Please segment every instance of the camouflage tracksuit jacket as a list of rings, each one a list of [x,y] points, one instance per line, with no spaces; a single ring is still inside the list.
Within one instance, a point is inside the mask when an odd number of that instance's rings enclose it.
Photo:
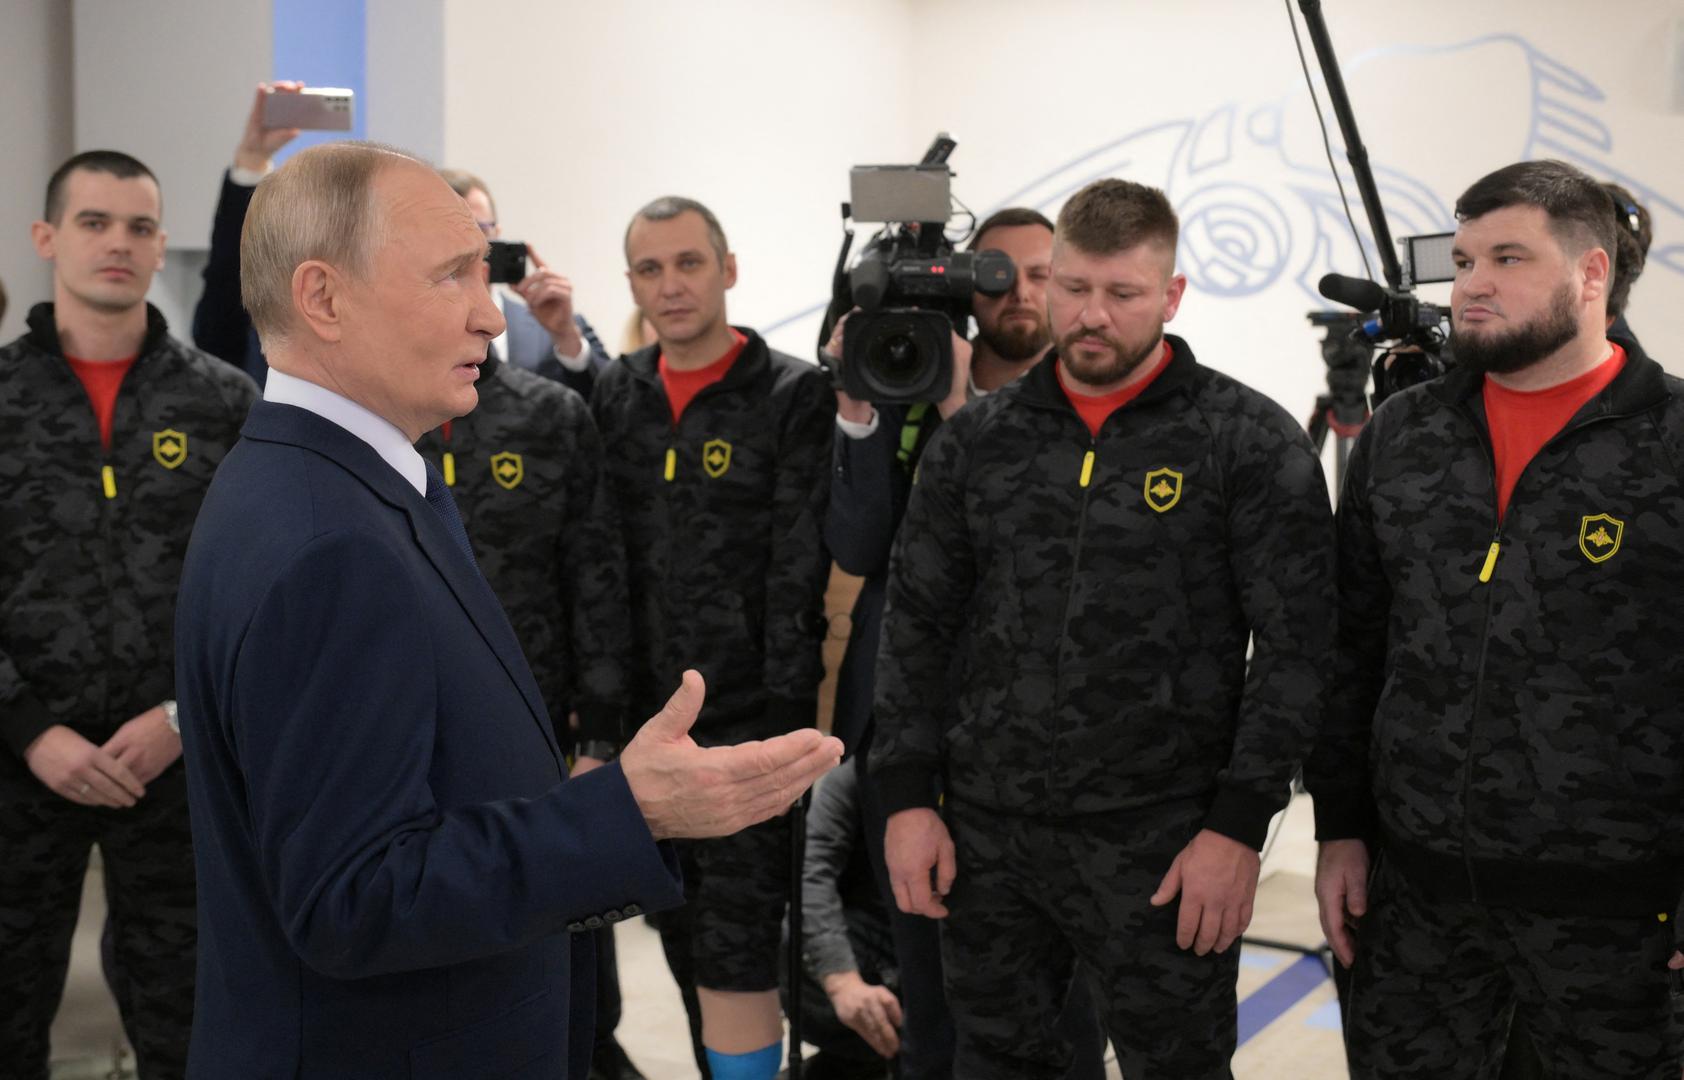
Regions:
[[[829,383],[815,366],[770,350],[758,335],[740,328],[749,342],[723,378],[698,392],[675,427],[657,366],[658,346],[629,355],[600,373],[592,400],[627,552],[634,636],[631,684],[635,713],[660,706],[688,667],[699,669],[707,683],[706,703],[695,733],[700,740],[728,742],[813,724],[822,669],[823,599],[830,569],[821,529],[827,501],[835,402]]]
[[[468,415],[423,436],[416,448],[438,467],[450,485],[484,575],[502,603],[545,699],[561,746],[575,743],[566,723],[569,708],[580,714],[578,738],[623,743],[626,700],[625,666],[631,645],[624,555],[602,471],[602,446],[584,400],[560,383],[495,360],[486,364],[478,384],[480,404]]]
[[[1341,644],[1328,723],[1306,768],[1320,839],[1376,838],[1416,884],[1436,896],[1586,914],[1651,914],[1674,910],[1684,872],[1684,382],[1668,376],[1632,342],[1624,342],[1629,358],[1621,374],[1538,453],[1519,478],[1502,522],[1496,521],[1494,469],[1478,374],[1460,370],[1387,401],[1356,443],[1339,508]]]
[[[1174,359],[1137,399],[1110,415],[1095,439],[1066,399],[1051,356],[1009,387],[962,409],[935,435],[922,459],[894,555],[876,685],[877,733],[870,764],[888,811],[935,804],[935,778],[942,772],[948,797],[1006,812],[1058,816],[1130,810],[1181,799],[1203,800],[1207,827],[1258,847],[1316,725],[1333,646],[1333,533],[1324,474],[1304,431],[1268,398],[1197,363],[1186,341],[1170,336]]]
[[[170,337],[162,315],[148,307],[148,330],[138,359],[121,384],[114,409],[111,450],[105,451],[86,391],[62,355],[51,303],[31,309],[28,333],[0,349],[0,555],[0,765],[0,801],[52,797],[27,769],[21,751],[47,727],[60,723],[101,744],[124,722],[174,696],[173,626],[176,589],[191,530],[214,470],[234,443],[258,390],[242,372]],[[172,767],[152,786],[180,783],[181,769]]]

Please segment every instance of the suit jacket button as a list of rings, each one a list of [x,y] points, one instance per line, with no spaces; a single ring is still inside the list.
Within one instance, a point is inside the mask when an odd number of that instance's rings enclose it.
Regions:
[[[610,924],[620,921],[625,917],[621,911],[615,910],[611,910],[603,914],[603,919]]]
[[[585,924],[581,922],[576,921],[568,923],[566,928],[569,932],[576,933],[583,932],[586,928]]]
[[[585,927],[592,930],[600,929],[605,924],[601,916],[593,915],[584,920]]]
[[[623,910],[624,916],[628,918],[637,916],[642,914],[642,910],[637,904],[629,904]]]

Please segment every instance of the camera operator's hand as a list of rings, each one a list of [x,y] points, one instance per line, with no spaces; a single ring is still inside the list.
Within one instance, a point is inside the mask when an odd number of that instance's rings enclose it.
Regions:
[[[1319,845],[1315,885],[1321,923],[1326,939],[1340,963],[1348,969],[1353,964],[1356,948],[1355,925],[1368,910],[1367,886],[1370,869],[1370,859],[1365,841],[1358,839],[1343,839],[1323,842]]]
[[[942,401],[937,403],[937,410],[945,421],[966,404],[971,371],[972,349],[971,343],[955,331],[952,335],[952,348],[953,358],[952,381],[948,396]]]
[[[559,356],[572,357],[579,355],[583,346],[582,338],[574,321],[573,288],[569,279],[549,268],[529,243],[526,253],[537,270],[510,288],[526,302],[531,313],[550,335]]]
[[[868,402],[863,402],[853,398],[839,388],[836,392],[838,415],[843,419],[853,423],[870,424],[875,414],[874,406]],[[835,366],[841,363],[844,347],[844,327],[850,317],[861,309],[855,307],[838,319],[823,350],[826,357]]]
[[[299,135],[301,128],[268,128],[263,125],[264,104],[269,92],[297,94],[303,89],[304,83],[293,81],[279,81],[272,83],[260,83],[234,156],[234,167],[254,173],[265,173],[269,170],[274,154]]]
[[[947,827],[937,811],[927,808],[913,808],[893,813],[888,819],[885,838],[885,860],[897,905],[903,912],[934,918],[945,918],[949,911],[942,902],[956,878],[956,850]],[[934,892],[931,886],[932,870],[935,874]]]
[[[884,1058],[892,1058],[900,1049],[899,1029],[902,1023],[901,1006],[894,993],[884,986],[868,983],[855,971],[829,973],[823,977],[822,984],[838,1020],[854,1031]]]

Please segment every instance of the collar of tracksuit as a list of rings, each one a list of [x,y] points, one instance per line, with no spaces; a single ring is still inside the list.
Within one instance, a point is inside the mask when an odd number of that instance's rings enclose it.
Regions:
[[[1634,338],[1618,338],[1617,343],[1626,351],[1627,360],[1623,369],[1603,391],[1591,399],[1576,415],[1575,421],[1594,417],[1642,412],[1665,402],[1671,396],[1663,368],[1646,354]],[[1484,382],[1484,374],[1459,364],[1427,384],[1428,391],[1447,405],[1467,407],[1476,404]],[[1483,415],[1482,404],[1478,410]]]
[[[26,320],[28,328],[25,338],[31,346],[49,355],[63,357],[63,352],[54,315],[54,303],[44,302],[35,305],[31,308]],[[137,356],[143,358],[156,349],[168,336],[168,323],[157,308],[148,303],[146,307],[147,317],[147,328]]]
[[[1058,357],[1056,347],[1039,363],[1001,392],[1014,394],[1026,404],[1065,411],[1075,416],[1077,411],[1059,382],[1056,369]],[[1170,362],[1127,407],[1139,406],[1188,392],[1198,367],[1193,351],[1184,339],[1166,333],[1165,338],[1172,350]]]
[[[733,327],[747,339],[739,356],[726,372],[712,387],[731,389],[754,380],[766,369],[770,362],[770,352],[764,340],[754,330],[744,327]],[[658,343],[624,356],[622,361],[633,376],[643,382],[652,386],[659,384],[659,361],[661,349]]]

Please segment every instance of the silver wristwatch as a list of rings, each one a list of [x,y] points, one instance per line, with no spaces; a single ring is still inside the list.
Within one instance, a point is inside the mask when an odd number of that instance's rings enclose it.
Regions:
[[[173,699],[162,702],[161,707],[164,712],[165,720],[170,730],[179,736],[180,730],[177,702]]]

